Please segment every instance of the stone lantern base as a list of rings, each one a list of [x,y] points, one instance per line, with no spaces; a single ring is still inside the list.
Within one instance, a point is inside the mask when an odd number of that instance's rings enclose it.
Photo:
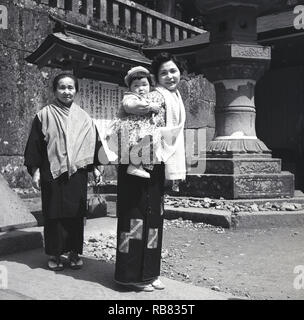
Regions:
[[[215,157],[199,160],[206,161],[206,170],[204,174],[193,173],[189,172],[185,181],[180,184],[180,196],[207,197],[218,198],[222,197],[226,199],[246,199],[269,198],[281,198],[294,196],[294,175],[288,172],[281,171],[281,159],[271,158],[270,154],[253,155],[247,154],[234,154],[229,157]]]
[[[236,0],[229,1],[221,0],[205,0],[196,2],[199,8],[203,10],[209,22],[210,44],[196,52],[195,59],[196,69],[202,73],[214,85],[216,96],[215,119],[215,136],[208,145],[205,159],[201,159],[195,172],[191,166],[187,176],[186,181],[180,184],[180,195],[189,196],[234,199],[282,198],[294,196],[294,175],[288,172],[281,172],[281,160],[271,158],[271,152],[263,142],[257,137],[255,127],[256,112],[254,98],[256,82],[261,78],[269,66],[271,59],[271,48],[267,46],[262,46],[257,43],[257,21],[258,7],[263,3],[259,0],[240,1]],[[199,150],[199,155],[205,150]]]

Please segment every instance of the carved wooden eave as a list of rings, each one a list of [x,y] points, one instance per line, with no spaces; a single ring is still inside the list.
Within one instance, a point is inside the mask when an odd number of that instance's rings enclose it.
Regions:
[[[74,74],[80,78],[84,77],[99,80],[113,82],[122,84],[123,75],[132,67],[138,65],[149,66],[151,61],[141,53],[141,48],[139,44],[113,37],[108,35],[71,24],[52,17],[56,24],[54,29],[54,33],[50,34],[34,52],[26,58],[27,62],[35,64],[40,68],[45,67],[58,68],[64,70],[73,70]]]

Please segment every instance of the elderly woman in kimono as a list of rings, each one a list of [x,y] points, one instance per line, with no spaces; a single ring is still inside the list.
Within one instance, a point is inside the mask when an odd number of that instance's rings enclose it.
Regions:
[[[152,63],[152,70],[157,84],[154,93],[159,103],[165,105],[165,119],[166,126],[159,128],[162,137],[160,147],[155,152],[158,163],[153,166],[153,171],[150,171],[150,179],[145,179],[132,175],[127,174],[127,165],[120,164],[118,168],[117,197],[117,214],[118,218],[117,233],[117,243],[115,277],[115,281],[120,284],[130,286],[138,290],[147,291],[166,288],[159,278],[160,272],[162,241],[164,196],[164,180],[185,180],[186,168],[184,137],[185,108],[177,87],[180,81],[180,70],[174,57],[166,53],[162,53],[155,57]],[[142,106],[138,109],[138,114],[144,114]],[[146,112],[150,111],[149,105]]]
[[[47,264],[49,269],[58,271],[64,268],[61,258],[62,253],[69,253],[69,261],[70,267],[76,269],[82,267],[83,262],[78,254],[82,254],[83,244],[84,218],[86,214],[87,188],[88,170],[94,170],[95,181],[100,180],[100,171],[92,164],[97,164],[97,138],[95,125],[89,115],[73,101],[78,90],[78,80],[71,74],[64,73],[55,77],[53,84],[53,90],[55,98],[52,103],[42,108],[35,116],[25,150],[25,165],[32,177],[33,187],[41,189],[42,209],[44,220],[45,253],[50,256]]]

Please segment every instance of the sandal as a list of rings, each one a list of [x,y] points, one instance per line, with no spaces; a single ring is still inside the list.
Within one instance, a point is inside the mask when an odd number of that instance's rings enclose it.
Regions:
[[[61,261],[60,257],[51,257],[48,261],[48,268],[53,271],[62,271],[64,268],[63,263]]]
[[[79,254],[71,253],[70,252],[69,258],[69,262],[70,268],[75,270],[77,269],[81,269],[83,265],[83,260],[77,255]]]
[[[161,280],[157,278],[157,279],[152,282],[151,285],[152,285],[154,289],[161,290],[165,289],[165,285],[161,282]]]
[[[154,291],[154,287],[150,284],[132,284],[132,288],[133,287],[138,290],[141,291],[150,292]]]

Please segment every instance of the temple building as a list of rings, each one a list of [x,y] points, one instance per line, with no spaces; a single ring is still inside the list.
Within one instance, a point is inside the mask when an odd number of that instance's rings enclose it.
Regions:
[[[196,146],[197,164],[191,167],[185,183],[181,184],[181,195],[223,197],[231,199],[293,197],[295,188],[304,190],[303,143],[304,124],[303,49],[301,19],[295,19],[302,11],[294,12],[295,8],[301,9],[301,1],[282,0],[270,1],[261,0],[237,1],[212,0],[196,1],[172,0],[168,1],[86,0],[39,0],[0,1],[8,10],[8,30],[0,29],[0,46],[1,50],[0,85],[2,89],[0,124],[0,171],[13,187],[28,186],[30,181],[22,166],[22,155],[33,115],[51,98],[50,82],[53,76],[63,70],[71,70],[80,80],[80,93],[78,102],[91,116],[107,122],[116,114],[124,89],[123,78],[129,68],[136,65],[149,66],[154,55],[161,51],[168,51],[178,56],[187,69],[183,74],[180,89],[185,103],[187,118],[185,128],[197,138],[204,131],[206,139],[205,151]],[[115,175],[114,169],[109,166],[108,176]]]

